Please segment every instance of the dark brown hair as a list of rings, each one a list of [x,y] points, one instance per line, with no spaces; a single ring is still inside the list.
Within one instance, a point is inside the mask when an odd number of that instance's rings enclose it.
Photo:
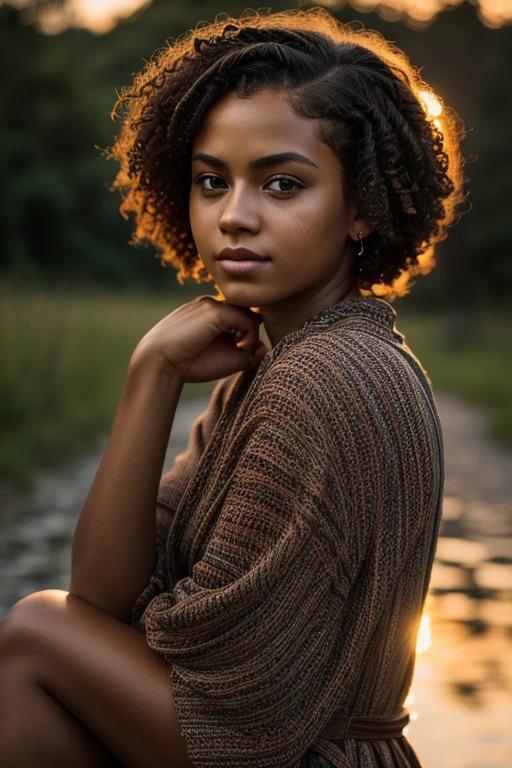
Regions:
[[[168,47],[158,50],[131,86],[123,89],[112,114],[122,108],[122,127],[108,154],[121,164],[113,186],[122,193],[121,213],[135,215],[134,243],[150,242],[156,246],[164,263],[170,262],[178,268],[178,278],[209,279],[196,250],[190,229],[188,202],[191,179],[190,162],[191,144],[208,109],[225,93],[235,90],[239,96],[249,96],[264,86],[282,90],[299,116],[318,119],[318,137],[332,148],[344,167],[345,191],[374,230],[364,241],[364,251],[358,262],[358,282],[362,295],[374,294],[391,300],[410,291],[412,276],[427,273],[434,267],[434,244],[446,237],[448,227],[457,219],[457,207],[463,198],[463,161],[459,147],[462,130],[458,115],[442,105],[403,53],[389,44],[379,33],[339,23],[323,8],[263,15],[255,13],[236,19],[226,17],[190,32]]]

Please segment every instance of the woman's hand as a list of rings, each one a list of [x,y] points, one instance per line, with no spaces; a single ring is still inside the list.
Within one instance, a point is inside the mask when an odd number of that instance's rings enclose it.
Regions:
[[[158,361],[164,374],[173,378],[177,376],[184,382],[200,382],[218,380],[238,371],[248,369],[259,364],[268,350],[259,339],[260,316],[247,308],[242,308],[206,295],[180,307],[162,320],[147,333],[139,343],[132,358],[137,364]]]

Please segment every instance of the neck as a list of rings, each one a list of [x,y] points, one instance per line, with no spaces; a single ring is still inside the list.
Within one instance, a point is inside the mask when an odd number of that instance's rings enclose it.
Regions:
[[[309,296],[305,295],[295,296],[274,305],[263,306],[259,308],[268,338],[273,348],[284,336],[303,326],[306,321],[315,316],[325,309],[349,298],[360,298],[361,294],[356,282],[350,279],[334,286],[330,285]]]

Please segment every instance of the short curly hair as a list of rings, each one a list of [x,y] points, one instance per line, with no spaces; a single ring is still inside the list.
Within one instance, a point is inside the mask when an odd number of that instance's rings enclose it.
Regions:
[[[191,233],[188,205],[191,180],[190,157],[193,140],[208,109],[228,91],[247,97],[265,86],[284,91],[297,115],[318,119],[318,137],[332,148],[344,167],[345,193],[357,204],[360,214],[373,227],[357,265],[358,286],[363,295],[376,295],[392,300],[409,292],[414,274],[427,274],[435,266],[434,244],[447,236],[447,228],[458,219],[465,181],[459,143],[463,133],[460,118],[437,98],[402,51],[392,46],[377,32],[342,24],[322,8],[262,14],[253,12],[236,19],[222,15],[213,23],[199,26],[163,49],[157,50],[131,86],[124,87],[112,111],[123,122],[108,155],[121,163],[113,187],[122,193],[121,214],[136,218],[132,243],[150,242],[157,248],[162,262],[176,266],[180,283],[187,277],[206,282],[210,278],[200,259]],[[428,110],[429,101],[437,110]]]

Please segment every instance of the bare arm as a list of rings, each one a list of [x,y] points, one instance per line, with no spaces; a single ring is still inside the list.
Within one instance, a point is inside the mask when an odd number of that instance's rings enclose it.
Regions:
[[[122,621],[129,622],[132,605],[147,583],[155,565],[155,505],[166,448],[183,382],[178,376],[170,377],[163,375],[158,366],[140,362],[135,355],[130,363],[109,441],[76,527],[72,549],[72,570],[70,592]]]
[[[155,506],[165,453],[183,383],[187,381],[211,381],[259,363],[266,350],[258,339],[258,321],[253,313],[206,296],[180,308],[163,319],[141,340],[131,359],[109,441],[90,491],[79,517],[73,538],[70,592],[117,619],[129,623],[133,604],[146,585],[155,566],[156,554]]]

